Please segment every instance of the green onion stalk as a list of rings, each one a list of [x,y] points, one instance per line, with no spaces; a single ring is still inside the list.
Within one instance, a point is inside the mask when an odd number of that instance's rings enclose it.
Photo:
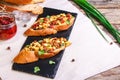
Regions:
[[[84,10],[85,13],[89,13],[89,15],[93,17],[101,23],[106,29],[106,31],[107,29],[109,33],[115,38],[118,43],[120,43],[120,33],[116,28],[111,25],[109,21],[105,18],[103,14],[99,11],[91,4],[87,1],[85,0],[73,0],[73,2],[74,2],[80,7]]]
[[[90,13],[86,13],[86,14],[88,17],[88,19],[89,17],[91,21],[95,27],[104,39],[109,43],[109,41],[107,39],[100,30],[97,26],[93,19],[89,14]]]

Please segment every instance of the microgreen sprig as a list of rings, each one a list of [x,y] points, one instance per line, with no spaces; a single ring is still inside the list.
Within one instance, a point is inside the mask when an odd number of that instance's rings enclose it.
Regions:
[[[39,66],[35,66],[34,69],[34,73],[36,73],[40,71],[40,70]]]
[[[51,60],[49,60],[49,63],[50,65],[55,64],[55,61]]]

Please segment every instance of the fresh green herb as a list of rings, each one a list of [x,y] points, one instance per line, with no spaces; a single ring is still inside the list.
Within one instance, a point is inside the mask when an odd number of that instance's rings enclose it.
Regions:
[[[34,69],[34,73],[36,73],[40,71],[40,68],[37,66],[35,66]]]
[[[45,21],[42,19],[40,19],[39,22],[42,23]]]
[[[49,63],[50,65],[55,64],[55,61],[49,60]]]
[[[61,44],[61,47],[66,46],[66,42],[63,41]]]
[[[67,20],[66,23],[67,24],[69,25],[70,24],[70,20]]]
[[[26,45],[27,49],[29,46],[30,45]]]
[[[41,40],[37,41],[40,43],[43,41]]]
[[[46,18],[50,18],[49,14],[48,16],[47,14]]]
[[[66,45],[64,44],[66,43],[63,43],[62,42],[61,47]]]
[[[39,56],[40,55],[42,55],[46,52],[43,50],[42,50],[38,51]]]
[[[86,14],[88,17],[88,19],[89,17],[95,27],[104,39],[109,43],[109,41],[107,39],[100,30],[97,26],[93,19],[89,14],[89,13],[86,12]]]
[[[116,28],[115,30],[115,26],[114,28],[110,23],[104,16],[101,12],[100,14],[100,11],[99,11],[91,4],[87,1],[85,0],[73,0],[76,4],[80,6],[85,12],[89,13],[89,15],[98,20],[106,29],[106,31],[107,29],[109,33],[115,38],[118,43],[120,43],[120,33]]]

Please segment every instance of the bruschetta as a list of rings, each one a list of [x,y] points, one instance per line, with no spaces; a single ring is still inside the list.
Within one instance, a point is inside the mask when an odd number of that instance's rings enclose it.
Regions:
[[[75,17],[74,19],[74,15],[73,17],[70,13],[64,14],[66,13],[62,13],[57,15],[48,16],[41,18],[38,19],[31,27],[27,29],[24,33],[26,36],[44,36],[48,35],[55,34],[59,31],[61,31],[69,29],[73,24]]]
[[[31,42],[30,44],[25,46],[20,52],[13,60],[15,63],[23,64],[37,61],[39,59],[44,59],[52,57],[58,54],[59,53],[71,44],[71,42],[70,42],[65,38],[61,37],[59,38],[55,37],[53,38],[44,38],[43,40],[35,41]]]

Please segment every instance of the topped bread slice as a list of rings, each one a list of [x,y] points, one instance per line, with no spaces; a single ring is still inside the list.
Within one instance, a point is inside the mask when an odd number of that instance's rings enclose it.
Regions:
[[[31,27],[27,29],[24,33],[26,36],[44,36],[48,35],[55,34],[59,31],[61,31],[69,29],[73,24],[75,18],[73,18],[75,17],[71,15],[73,14],[67,13],[68,14],[63,13],[59,13],[61,14],[55,15],[49,16],[49,15],[45,17],[41,18],[38,19]]]
[[[23,5],[13,5],[6,3],[2,2],[4,3],[0,3],[0,6],[4,8],[6,8],[4,9],[8,12],[11,12],[15,10],[17,10],[25,12],[30,12],[34,14],[42,14],[43,12],[43,7],[37,4],[33,4]]]
[[[54,37],[56,38],[46,38],[42,40],[36,41],[34,41],[28,45],[25,46],[14,59],[13,61],[16,63],[21,64],[29,63],[37,61],[39,59],[44,59],[52,57],[58,54],[59,53],[61,53],[59,52],[63,50],[70,45],[72,44],[67,40],[68,39],[62,37],[60,38]]]

